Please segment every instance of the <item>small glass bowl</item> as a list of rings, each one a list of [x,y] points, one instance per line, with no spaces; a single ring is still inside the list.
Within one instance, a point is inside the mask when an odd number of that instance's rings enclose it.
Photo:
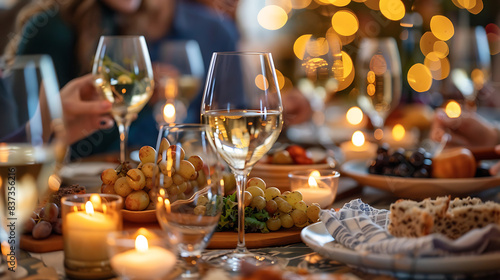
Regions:
[[[299,191],[302,193],[303,199],[307,204],[317,203],[324,209],[330,206],[334,202],[337,192],[340,173],[333,170],[322,169],[318,170],[309,169],[307,170],[294,171],[289,173],[290,187],[291,191]]]
[[[161,279],[174,269],[177,261],[177,252],[175,247],[164,233],[158,230],[148,230],[144,228],[140,228],[137,230],[131,230],[119,231],[108,234],[107,239],[107,245],[111,266],[117,275],[121,276],[124,279]],[[144,244],[147,240],[147,245]]]

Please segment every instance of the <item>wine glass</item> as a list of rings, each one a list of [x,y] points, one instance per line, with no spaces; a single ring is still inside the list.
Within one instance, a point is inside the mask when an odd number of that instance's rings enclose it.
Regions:
[[[491,74],[491,65],[490,52],[487,35],[483,26],[477,26],[473,28],[465,27],[458,27],[455,35],[452,39],[453,48],[450,48],[450,57],[452,66],[451,75],[452,82],[464,97],[465,101],[465,107],[469,110],[475,110],[479,98],[478,94],[488,82]]]
[[[165,122],[170,123],[180,123],[186,118],[189,105],[199,92],[201,88],[202,80],[205,74],[205,70],[201,51],[198,43],[194,40],[176,40],[163,43],[160,47],[160,60],[165,71],[159,71],[160,77],[156,77],[160,82],[160,87],[164,89],[160,101],[155,105],[154,112],[157,122],[161,124]]]
[[[156,184],[157,205],[157,218],[162,228],[177,245],[180,256],[185,262],[184,278],[199,279],[198,268],[198,260],[209,241],[218,223],[223,204],[223,188],[221,171],[222,167],[218,154],[208,142],[206,127],[200,124],[174,124],[161,126],[157,143],[157,159],[159,170],[152,181]]]
[[[66,138],[63,120],[63,114],[58,84],[52,62],[49,56],[31,56],[18,56],[13,60],[0,65],[0,116],[4,120],[0,130],[0,217],[3,231],[7,233],[5,242],[10,244],[1,250],[6,258],[8,272],[18,272],[19,241],[25,225],[33,227],[35,223],[27,223],[38,202],[46,193],[49,187],[54,191],[58,189],[60,181],[54,173],[63,159],[66,151]]]
[[[93,69],[92,73],[96,76],[95,81],[97,88],[101,90],[104,97],[112,103],[112,114],[117,124],[120,135],[120,161],[125,162],[127,157],[126,148],[128,136],[128,132],[131,122],[147,103],[153,92],[153,72],[147,46],[143,36],[101,36],[94,60]]]
[[[278,138],[283,125],[281,97],[271,54],[258,52],[217,52],[213,54],[206,83],[202,104],[201,113],[203,123],[207,124],[209,137],[211,143],[226,162],[235,176],[237,187],[238,217],[238,241],[236,250],[213,261],[230,271],[239,271],[243,260],[257,265],[275,264],[279,261],[272,257],[250,253],[245,246],[244,192],[248,175],[255,163],[266,154]]]
[[[358,103],[361,108],[369,117],[375,129],[375,133],[383,128],[385,120],[389,114],[398,105],[401,96],[402,84],[401,62],[396,41],[394,38],[363,38],[360,44],[356,65],[357,74],[357,85],[359,93],[358,98]],[[381,139],[376,137],[379,141]]]

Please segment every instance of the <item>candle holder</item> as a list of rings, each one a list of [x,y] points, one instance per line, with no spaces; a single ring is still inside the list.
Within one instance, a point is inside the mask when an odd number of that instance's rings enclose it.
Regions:
[[[122,229],[122,220],[121,211],[123,203],[123,199],[119,195],[107,194],[82,194],[63,197],[61,201],[64,248],[64,263],[66,275],[71,278],[82,279],[102,279],[114,276],[109,260],[106,243],[107,234]]]
[[[298,191],[302,193],[303,200],[309,205],[313,203],[318,203],[322,209],[329,207],[335,199],[338,187],[338,184],[340,173],[332,170],[303,170],[299,171],[290,172],[289,176],[291,187],[291,191]]]
[[[136,230],[119,231],[108,234],[107,239],[107,245],[111,266],[117,275],[124,279],[146,279],[150,280],[155,279],[163,279],[166,275],[172,271],[176,264],[177,258],[177,253],[175,247],[165,235],[160,230],[148,230],[144,228]]]

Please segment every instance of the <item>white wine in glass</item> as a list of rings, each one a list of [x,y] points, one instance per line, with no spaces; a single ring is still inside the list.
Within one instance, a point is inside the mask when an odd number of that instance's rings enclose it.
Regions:
[[[0,217],[3,229],[7,234],[7,239],[8,247],[2,247],[2,252],[6,260],[8,272],[13,273],[20,271],[17,266],[19,255],[20,237],[40,198],[43,198],[50,186],[53,191],[57,190],[60,182],[55,174],[58,166],[62,163],[66,150],[66,137],[58,84],[52,62],[49,56],[18,56],[13,61],[0,66],[0,117],[5,120],[0,129]],[[34,219],[30,225],[33,229],[33,234],[37,231],[46,231],[41,234],[50,234],[43,226],[34,225]],[[17,278],[16,274],[12,274],[12,278]]]
[[[101,36],[94,60],[93,71],[96,86],[102,91],[104,97],[112,103],[112,114],[118,126],[120,137],[120,161],[125,162],[127,157],[126,148],[128,136],[128,131],[131,123],[135,117],[142,109],[150,99],[153,92],[154,81],[153,80],[153,72],[147,46],[143,36]]]
[[[244,192],[246,185],[247,177],[255,163],[266,154],[278,138],[283,125],[281,97],[271,54],[255,52],[221,52],[213,54],[206,83],[201,111],[203,123],[208,124],[208,132],[211,143],[230,167],[235,176],[237,185],[238,219],[238,239],[237,248],[232,253],[209,260],[231,271],[239,271],[243,261],[258,265],[269,265],[278,263],[278,259],[271,256],[250,253],[245,246]]]
[[[397,44],[394,38],[363,38],[360,44],[357,60],[357,84],[359,93],[358,98],[358,103],[361,108],[369,117],[375,129],[382,129],[384,125],[385,120],[389,114],[399,103],[402,88],[401,71],[401,64]]]

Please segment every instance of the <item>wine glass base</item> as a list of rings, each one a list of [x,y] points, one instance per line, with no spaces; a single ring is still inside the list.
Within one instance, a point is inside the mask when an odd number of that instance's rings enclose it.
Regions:
[[[284,259],[267,254],[248,252],[243,253],[231,251],[231,252],[225,254],[208,257],[205,258],[205,261],[228,272],[240,272],[245,269],[246,266],[253,268],[251,269],[262,267],[278,265],[284,266],[286,263]]]

